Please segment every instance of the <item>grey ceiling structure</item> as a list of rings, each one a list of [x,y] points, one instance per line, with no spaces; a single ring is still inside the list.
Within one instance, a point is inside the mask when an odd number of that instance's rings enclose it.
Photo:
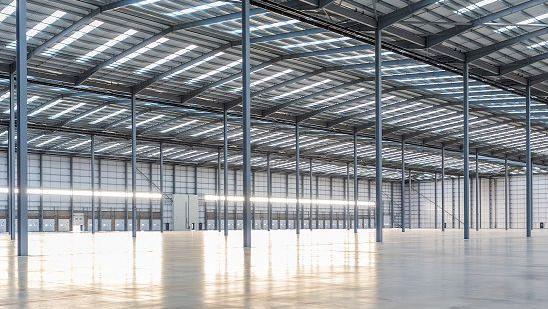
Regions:
[[[270,164],[274,170],[293,171],[295,149],[294,126],[297,121],[301,128],[301,153],[303,170],[312,158],[315,172],[329,175],[346,175],[346,165],[353,159],[352,134],[356,129],[358,136],[359,175],[374,178],[374,76],[373,29],[383,28],[383,153],[385,178],[394,180],[400,177],[402,138],[406,143],[406,167],[414,171],[414,178],[429,178],[441,171],[441,146],[446,148],[445,174],[462,175],[462,62],[470,61],[470,148],[479,152],[479,172],[486,175],[504,173],[504,159],[508,158],[517,173],[523,168],[525,157],[525,106],[524,87],[528,81],[532,87],[532,154],[537,173],[548,169],[548,85],[546,81],[548,42],[548,13],[546,1],[434,1],[294,0],[288,1],[253,0],[251,12],[251,92],[253,168],[266,168],[266,154],[272,154]],[[52,2],[37,0],[28,3],[29,145],[30,151],[83,155],[89,155],[91,135],[95,136],[95,156],[130,158],[130,96],[136,96],[138,154],[139,160],[158,160],[160,141],[164,144],[165,161],[215,166],[223,144],[223,111],[228,113],[230,166],[241,166],[241,23],[240,3],[236,1],[171,1],[165,0],[79,1],[65,0]],[[8,127],[9,74],[15,66],[15,18],[12,0],[2,0],[0,4],[0,69],[4,77],[0,82],[1,125]],[[0,135],[5,146],[8,133],[4,128]]]

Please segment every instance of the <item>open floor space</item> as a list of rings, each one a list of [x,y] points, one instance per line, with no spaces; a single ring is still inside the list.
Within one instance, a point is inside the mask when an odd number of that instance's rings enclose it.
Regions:
[[[548,300],[548,232],[535,230],[535,238],[525,239],[523,230],[473,232],[469,241],[462,240],[462,231],[413,230],[403,233],[398,230],[386,230],[384,243],[375,243],[373,230],[360,230],[356,236],[352,231],[340,230],[303,231],[298,238],[293,231],[253,231],[253,248],[244,250],[241,246],[241,232],[231,233],[228,238],[215,231],[201,232],[139,233],[134,241],[129,233],[98,233],[30,234],[29,258],[17,258],[13,243],[3,236],[0,241],[0,306],[39,308],[182,308],[452,308],[543,308]]]

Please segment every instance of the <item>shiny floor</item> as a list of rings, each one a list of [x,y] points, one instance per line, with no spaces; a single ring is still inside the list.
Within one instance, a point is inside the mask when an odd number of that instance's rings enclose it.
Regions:
[[[525,239],[523,231],[472,231],[470,241],[462,241],[462,231],[409,230],[404,233],[394,230],[385,230],[385,243],[375,244],[373,230],[361,230],[357,236],[347,230],[303,231],[298,239],[293,231],[253,231],[253,247],[250,251],[241,249],[241,231],[232,232],[227,239],[218,232],[141,232],[134,241],[129,233],[119,232],[98,233],[94,236],[86,233],[31,233],[30,238],[30,257],[16,258],[15,244],[4,234],[0,235],[0,307],[78,308],[163,308],[397,308],[516,308],[521,305],[530,308],[546,308],[548,301],[548,231],[535,230],[533,239]]]

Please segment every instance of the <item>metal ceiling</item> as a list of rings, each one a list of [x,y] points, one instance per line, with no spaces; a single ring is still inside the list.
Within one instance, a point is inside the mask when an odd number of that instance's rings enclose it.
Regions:
[[[159,142],[165,143],[167,161],[216,166],[218,150],[222,145],[222,113],[226,107],[229,115],[230,165],[241,165],[240,76],[240,14],[238,1],[123,1],[29,1],[29,148],[54,153],[88,154],[90,135],[96,135],[96,155],[108,157],[128,157],[130,130],[129,95],[136,92],[138,100],[138,156],[142,159],[157,159]],[[337,1],[269,3],[291,8],[288,12],[294,15],[296,7],[315,20],[326,20],[366,36],[376,24],[375,15],[385,30],[389,46],[383,56],[384,173],[388,179],[399,179],[401,139],[406,141],[406,164],[417,178],[429,178],[441,168],[441,144],[447,149],[446,172],[455,175],[462,174],[462,77],[448,66],[459,67],[458,56],[471,58],[476,79],[470,83],[470,116],[471,148],[480,154],[480,174],[499,174],[503,172],[502,159],[507,156],[517,172],[521,170],[525,149],[524,117],[525,99],[519,95],[524,80],[534,81],[532,149],[537,172],[545,172],[548,153],[548,107],[546,103],[546,36],[548,14],[545,1],[495,1],[476,7],[467,1],[370,2],[371,1]],[[306,164],[313,158],[314,172],[329,175],[346,175],[346,163],[352,162],[352,132],[359,129],[358,152],[361,163],[360,176],[374,177],[373,51],[371,46],[358,37],[349,37],[257,7],[252,12],[252,60],[253,166],[258,169],[266,167],[266,153],[272,153],[271,165],[278,170],[292,171],[294,164],[294,125],[297,120],[301,126],[301,154]],[[5,77],[0,83],[1,124],[7,127],[9,101],[7,77],[14,60],[15,18],[9,7],[12,1],[1,0],[0,5],[0,68]],[[413,55],[428,57],[431,61],[423,62]],[[0,134],[4,145],[7,135],[4,129]],[[408,38],[426,43],[419,46]],[[536,17],[533,23],[522,23]]]

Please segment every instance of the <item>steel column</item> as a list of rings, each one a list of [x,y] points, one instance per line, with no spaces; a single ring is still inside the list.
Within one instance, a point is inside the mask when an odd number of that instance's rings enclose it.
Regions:
[[[408,175],[408,187],[409,185],[408,194],[408,202],[407,206],[408,210],[408,220],[409,224],[408,228],[411,229],[412,227],[412,219],[411,200],[412,182],[412,174],[410,169],[409,168]]]
[[[124,200],[124,231],[128,231],[128,213],[129,215],[128,208],[128,200],[127,196],[128,190],[128,173],[127,171],[128,163],[126,160],[124,163],[124,186],[126,194],[126,196]]]
[[[354,128],[353,141],[353,158],[354,180],[354,217],[353,215],[354,221],[354,233],[358,233],[358,175],[357,160],[358,162],[357,155],[357,132]]]
[[[251,135],[250,128],[251,124],[250,119],[251,114],[250,107],[251,103],[250,94],[250,5],[250,0],[243,0],[242,3],[242,86],[242,95],[243,147],[243,193],[244,197],[243,210],[243,241],[246,248],[251,247],[251,229],[249,212],[250,208],[251,178],[251,147],[250,143]]]
[[[390,224],[391,228],[394,228],[394,202],[393,204],[394,198],[394,183],[392,182],[390,182],[390,198],[391,196],[390,205]]]
[[[463,139],[463,149],[464,169],[463,173],[464,183],[464,239],[469,239],[470,215],[470,195],[469,160],[469,104],[468,99],[469,93],[469,67],[468,62],[465,62],[463,66],[463,128],[464,132]]]
[[[18,196],[17,220],[18,252],[18,256],[28,256],[28,195],[27,191],[28,183],[27,141],[27,42],[26,38],[27,24],[27,0],[18,0],[16,3],[16,75],[17,105],[18,109],[17,116],[17,168],[17,182],[19,191]]]
[[[163,143],[160,143],[159,148],[160,148],[159,159],[159,170],[160,192],[161,196],[160,199],[160,232],[164,232],[164,152]],[[218,179],[218,173],[217,175],[217,181]]]
[[[417,200],[418,218],[418,228],[421,228],[421,209],[420,186],[420,182],[421,181],[417,180]]]
[[[92,229],[92,233],[95,233],[96,228],[95,223],[95,136],[91,134],[90,161],[90,171],[91,195],[91,213]]]
[[[300,234],[299,221],[300,196],[300,158],[299,135],[299,124],[297,121],[295,124],[295,163],[296,183],[295,181],[296,189],[296,203],[295,222],[296,234]]]
[[[217,160],[216,179],[215,187],[216,189],[216,195],[219,197],[221,196],[220,191],[220,184],[221,162],[221,148],[218,148]],[[215,229],[216,229],[220,232],[221,232],[220,213],[220,202],[221,204],[220,197],[216,201],[216,208],[215,215],[216,213],[215,225]]]
[[[441,150],[442,154],[441,158],[442,156],[441,181],[441,202],[442,206],[441,209],[441,213],[442,231],[445,231],[445,147],[443,144]]]
[[[267,156],[267,196],[268,200],[267,209],[267,219],[268,223],[267,225],[267,229],[269,232],[272,228],[272,204],[270,200],[272,196],[272,181],[270,165],[270,153],[268,153]]]
[[[346,205],[344,217],[345,221],[344,226],[348,231],[350,228],[350,220],[351,222],[350,215],[350,187],[349,189],[350,183],[350,165],[348,162],[346,165],[346,169],[345,190],[345,195]]]
[[[15,190],[16,186],[15,183],[16,179],[15,175],[16,171],[15,169],[16,159],[15,150],[16,152],[15,141],[16,130],[15,121],[17,116],[16,109],[15,84],[15,74],[12,70],[9,75],[10,107],[8,138],[8,208],[9,220],[7,220],[7,227],[10,234],[10,239],[14,241],[16,230],[15,217],[16,210],[15,212],[16,197]]]
[[[71,155],[69,158],[69,183],[71,192],[73,191],[74,187],[74,167],[73,158]],[[74,205],[74,199],[72,193],[69,197],[69,210],[70,214],[69,227],[69,231],[73,231],[73,225]]]
[[[526,89],[526,155],[526,226],[526,236],[531,237],[533,221],[533,208],[532,204],[533,192],[533,181],[532,174],[533,176],[532,164],[531,141],[531,98],[530,100],[531,92],[531,83],[528,79]]]
[[[136,237],[136,233],[137,229],[136,224],[137,209],[136,204],[136,185],[137,187],[136,178],[137,161],[136,156],[136,143],[137,145],[136,136],[136,108],[135,93],[132,93],[131,96],[131,148],[131,169],[132,199],[132,216],[131,220],[132,224],[132,237]]]
[[[376,28],[375,35],[375,155],[376,177],[376,216],[375,220],[376,226],[376,242],[382,242],[383,238],[382,231],[382,213],[383,209],[382,190],[382,102],[381,65],[381,30]]]
[[[435,171],[434,176],[434,224],[436,230],[438,227],[438,187],[437,174]]]
[[[98,217],[97,215],[98,221],[97,230],[102,232],[102,200],[100,196],[98,196],[97,201],[98,201],[98,205],[97,209]],[[101,177],[102,179],[101,160],[99,159],[97,160],[98,170],[98,178],[97,176],[98,184],[98,191],[100,192],[102,189],[102,184]]]
[[[309,159],[310,178],[309,183],[309,195],[310,199],[309,210],[309,229],[312,230],[312,218],[313,208],[312,204],[313,194],[313,172],[312,159]]]
[[[401,176],[400,197],[401,226],[401,231],[405,233],[405,200],[404,196],[405,186],[405,143],[403,138],[402,137],[401,148]]]
[[[286,203],[285,208],[285,229],[289,229],[289,207],[288,203]],[[289,174],[285,174],[285,197],[288,198],[289,196]]]
[[[461,226],[461,187],[460,176],[457,176],[457,187],[458,205],[458,227],[460,230]]]
[[[43,210],[43,194],[39,194],[39,208],[38,212],[39,224],[39,232],[43,232],[44,230],[43,217],[44,219]],[[43,190],[43,155],[39,153],[39,184],[40,190]]]
[[[228,201],[227,197],[228,193],[228,148],[227,125],[227,109],[225,108],[223,112],[223,221],[224,235],[227,236],[228,234]]]
[[[480,223],[480,215],[479,217],[481,207],[480,192],[480,184],[479,169],[479,165],[478,150],[476,147],[475,156],[475,176],[476,180],[475,193],[475,201],[476,199],[475,208],[475,219],[476,217],[475,225],[476,231],[479,231]]]
[[[508,221],[509,215],[508,217],[509,209],[509,174],[507,160],[507,155],[505,155],[504,166],[505,181],[504,184],[504,194],[505,212],[504,210],[505,218],[505,230],[508,230],[508,225],[509,219]]]
[[[367,183],[368,200],[370,203],[371,199],[371,180],[369,179],[368,178]],[[369,205],[367,209],[368,221],[368,228],[371,228],[371,208]]]
[[[329,196],[331,201],[332,201],[333,197],[333,177],[330,177],[329,180]],[[331,202],[330,204],[330,217],[329,228],[332,229],[333,227],[333,206]]]

